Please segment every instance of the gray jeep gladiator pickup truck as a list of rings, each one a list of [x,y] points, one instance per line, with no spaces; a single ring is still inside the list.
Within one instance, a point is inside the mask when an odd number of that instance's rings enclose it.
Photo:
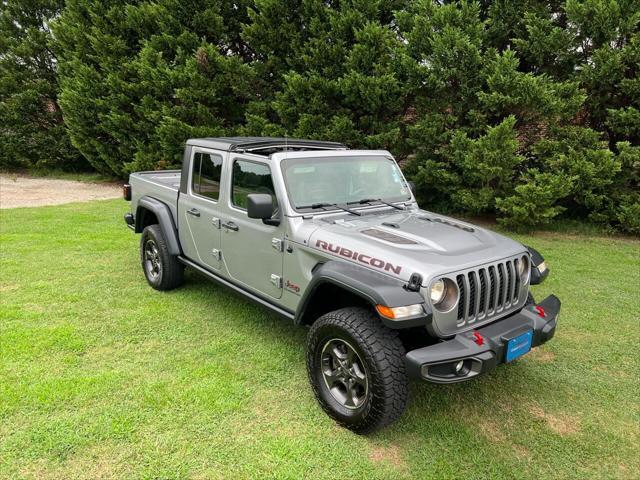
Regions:
[[[131,211],[125,215],[126,225],[141,235],[140,260],[148,283],[157,290],[170,290],[182,284],[184,267],[189,267],[302,325],[308,325],[307,368],[311,386],[323,410],[340,424],[361,434],[372,431],[396,420],[407,406],[409,378],[444,384],[471,380],[503,363],[511,362],[554,336],[561,303],[553,294],[537,304],[529,292],[529,286],[544,281],[549,271],[538,251],[478,226],[418,208],[412,190],[389,151],[351,150],[339,143],[292,139],[235,137],[191,139],[186,142],[182,170],[133,173],[124,189],[125,200],[131,200]]]

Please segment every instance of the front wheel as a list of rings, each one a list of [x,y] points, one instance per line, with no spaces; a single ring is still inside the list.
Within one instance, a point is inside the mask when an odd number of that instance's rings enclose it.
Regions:
[[[309,379],[317,399],[324,411],[340,424],[357,433],[368,433],[391,423],[401,416],[406,406],[408,398],[408,381],[405,371],[404,360],[405,350],[396,332],[383,326],[374,314],[363,308],[344,308],[324,315],[313,324],[308,335],[307,364]]]

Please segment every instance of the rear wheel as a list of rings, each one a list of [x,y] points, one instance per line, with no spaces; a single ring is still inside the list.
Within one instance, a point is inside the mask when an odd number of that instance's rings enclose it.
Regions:
[[[316,397],[324,411],[340,424],[358,433],[368,433],[395,421],[404,411],[408,398],[408,381],[405,371],[404,360],[405,350],[396,332],[383,326],[375,315],[363,308],[345,308],[323,315],[312,326],[308,336],[307,357],[307,366],[309,378]]]
[[[178,261],[176,256],[170,254],[161,229],[157,223],[146,227],[142,232],[140,248],[141,250],[141,262],[145,276],[149,285],[158,290],[170,290],[177,287],[183,283],[183,278],[184,266]]]

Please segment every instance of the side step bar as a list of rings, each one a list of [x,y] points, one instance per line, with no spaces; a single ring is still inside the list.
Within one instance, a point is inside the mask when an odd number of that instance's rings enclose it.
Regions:
[[[267,300],[237,285],[206,269],[186,258],[182,256],[177,256],[178,260],[185,265],[192,268],[208,278],[227,287],[228,287],[259,304],[265,306],[273,311],[286,318],[292,320],[295,318],[295,314],[291,312],[273,304]]]

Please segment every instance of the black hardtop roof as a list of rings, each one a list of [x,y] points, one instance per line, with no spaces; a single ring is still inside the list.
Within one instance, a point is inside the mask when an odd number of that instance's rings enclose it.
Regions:
[[[284,149],[291,147],[298,149],[306,147],[310,149],[343,149],[348,148],[343,144],[336,142],[288,138],[282,137],[209,137],[207,138],[195,138],[187,140],[187,145],[209,148],[226,151],[245,151],[266,149],[265,150],[281,147]]]

